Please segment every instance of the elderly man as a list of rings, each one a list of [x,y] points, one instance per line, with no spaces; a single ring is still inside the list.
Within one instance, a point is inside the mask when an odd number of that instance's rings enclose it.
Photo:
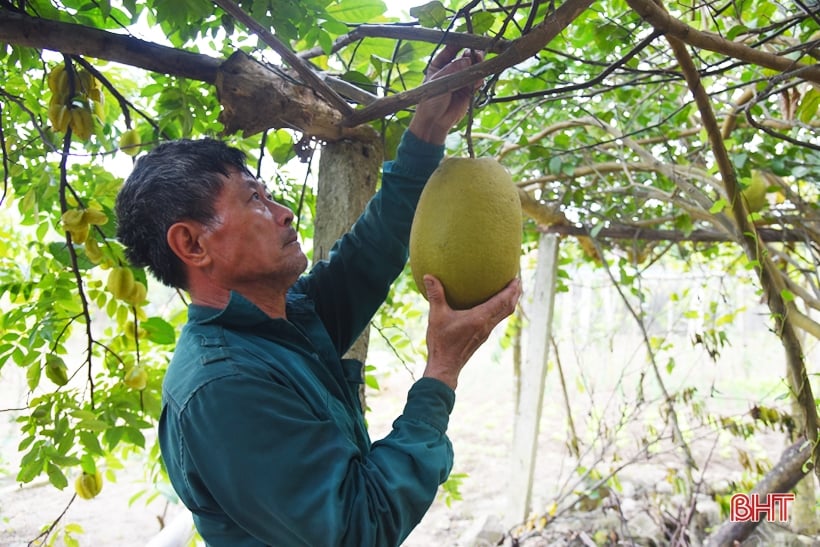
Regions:
[[[421,189],[443,156],[445,136],[465,114],[474,88],[464,88],[420,103],[393,161],[384,164],[382,186],[349,233],[337,241],[328,258],[304,274],[307,264],[292,224],[293,212],[272,200],[262,183],[248,171],[242,153],[213,139],[164,143],[138,161],[117,198],[118,235],[132,264],[147,267],[162,283],[188,291],[192,304],[163,384],[163,408],[158,431],[162,455],[173,485],[207,544],[217,546],[398,546],[422,518],[451,469],[454,455],[446,433],[459,373],[473,352],[485,341],[494,327],[513,311],[521,290],[517,279],[482,306],[457,312],[447,306],[442,285],[432,275],[424,278],[430,305],[427,335],[428,357],[424,374],[409,390],[404,409],[385,438],[371,443],[357,395],[362,364],[341,358],[385,299],[390,286],[406,264],[410,224]],[[439,77],[469,67],[473,59],[447,46],[431,63],[431,77]]]

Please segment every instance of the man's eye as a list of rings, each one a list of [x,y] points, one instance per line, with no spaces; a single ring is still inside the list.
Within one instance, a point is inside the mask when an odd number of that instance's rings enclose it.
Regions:
[[[252,199],[255,200],[259,200],[260,198],[260,194],[258,192],[254,192],[252,195]]]

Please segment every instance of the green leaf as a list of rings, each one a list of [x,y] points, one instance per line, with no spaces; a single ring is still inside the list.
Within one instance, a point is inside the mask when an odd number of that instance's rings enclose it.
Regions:
[[[144,448],[145,446],[145,438],[142,432],[138,428],[125,427],[123,433],[123,439],[132,444]]]
[[[409,11],[410,15],[417,18],[421,26],[427,28],[442,28],[447,26],[449,17],[447,11],[441,2],[434,0],[424,5],[412,8]]]
[[[65,476],[59,466],[51,462],[49,462],[46,469],[47,473],[50,483],[60,490],[64,489],[68,484],[67,478]]]
[[[97,419],[97,413],[87,410],[78,409],[74,409],[69,413],[71,416],[80,420],[93,420]]]
[[[78,429],[83,430],[98,432],[105,431],[109,429],[109,424],[104,421],[96,419],[85,419],[77,423],[75,427]]]
[[[327,13],[338,20],[347,23],[361,23],[368,22],[383,15],[387,9],[385,3],[380,0],[358,0],[354,2],[342,2],[331,4],[327,9]]]
[[[44,464],[42,448],[43,440],[36,442],[29,451],[21,459],[19,472],[16,477],[17,481],[24,483],[30,482],[42,472]]]
[[[155,316],[151,317],[140,323],[140,327],[146,331],[146,335],[148,339],[157,344],[165,345],[174,343],[176,333],[174,327],[169,323],[163,319]]]
[[[493,26],[495,24],[496,18],[493,14],[488,11],[480,11],[472,14],[472,20],[473,34],[482,35],[488,32]]]
[[[47,245],[50,253],[55,259],[68,268],[72,267],[71,257],[65,240],[60,242],[52,242]],[[78,268],[81,270],[87,270],[96,266],[89,260],[81,249],[76,249],[76,255]]]
[[[323,22],[321,25],[322,28],[329,33],[337,36],[347,34],[351,29],[344,23],[335,19],[331,18]]]
[[[325,54],[330,54],[332,50],[334,41],[332,36],[328,33],[322,30],[317,35],[317,40],[320,46]]]
[[[739,24],[734,26],[726,33],[725,38],[728,40],[733,41],[738,35],[742,34],[747,33],[749,29],[745,25]]]
[[[76,523],[67,523],[64,528],[65,528],[66,532],[68,532],[74,534],[80,534],[84,533],[84,529],[80,524]]]
[[[558,174],[562,172],[562,167],[563,161],[561,156],[554,156],[549,160],[548,169],[551,174]]]
[[[123,432],[121,427],[116,427],[114,428],[110,428],[105,431],[103,435],[104,440],[109,450],[110,450],[117,446],[122,438]]]
[[[365,384],[369,387],[375,390],[379,390],[380,388],[378,381],[375,376],[371,375],[373,374],[369,374],[364,376]]]
[[[375,93],[377,89],[376,83],[370,78],[362,72],[355,70],[350,70],[341,75],[341,79],[345,81],[353,84],[370,93]]]
[[[40,381],[42,368],[39,362],[35,361],[28,366],[26,373],[26,377],[28,386],[30,390],[34,390],[38,386]]]
[[[817,119],[820,108],[820,90],[813,87],[810,87],[802,97],[796,111],[797,118],[803,123],[808,124]]]
[[[721,198],[715,202],[709,210],[710,213],[715,214],[719,213],[727,207],[728,203],[725,199]]]

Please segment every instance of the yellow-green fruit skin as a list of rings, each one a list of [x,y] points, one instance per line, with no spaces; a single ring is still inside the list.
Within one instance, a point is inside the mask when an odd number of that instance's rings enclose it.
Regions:
[[[98,470],[95,474],[89,474],[84,472],[75,479],[75,490],[78,496],[84,499],[91,499],[97,496],[100,492],[103,485],[103,481],[101,473]]]
[[[505,287],[518,274],[522,239],[522,212],[518,191],[506,169],[493,158],[446,158],[435,170],[421,194],[410,232],[410,266],[417,287],[426,298],[423,280],[424,274],[432,274],[443,283],[448,303],[453,309],[466,309],[482,303]]]

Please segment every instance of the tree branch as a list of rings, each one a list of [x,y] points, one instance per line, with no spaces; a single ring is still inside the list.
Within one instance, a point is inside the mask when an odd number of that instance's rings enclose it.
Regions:
[[[299,74],[306,84],[325,99],[343,115],[348,115],[353,112],[351,106],[322,80],[313,69],[302,59],[281,42],[269,31],[244,11],[231,0],[214,0],[214,2],[235,18],[241,22],[277,53],[289,65]]]
[[[793,312],[797,311],[793,302],[786,301],[783,295],[785,287],[754,224],[748,220],[749,211],[738,185],[736,174],[721,136],[721,131],[694,63],[683,42],[674,36],[667,35],[667,39],[682,70],[698,107],[703,125],[707,132],[711,146],[740,234],[740,240],[750,261],[757,272],[776,326],[776,331],[785,350],[789,383],[796,401],[803,413],[803,433],[812,445],[814,461],[820,459],[820,444],[818,440],[818,414],[806,368],[804,354],[792,320]],[[820,476],[820,468],[814,471]],[[627,0],[631,3],[640,0]]]
[[[646,228],[622,225],[616,225],[603,228],[596,232],[596,238],[602,239],[683,242],[709,243],[734,242],[726,233],[716,231],[700,229],[689,232]],[[758,231],[762,240],[769,242],[801,242],[805,240],[804,235],[794,230],[784,230],[765,228]],[[564,224],[551,225],[538,227],[540,231],[568,236],[590,236],[591,229],[585,226]]]
[[[316,47],[296,54],[300,58],[309,59],[334,53],[355,42],[367,38],[381,38],[453,45],[463,49],[471,49],[493,53],[500,53],[506,50],[510,45],[511,41],[471,34],[454,32],[448,32],[435,29],[420,28],[416,26],[396,25],[359,25],[353,31],[336,39],[329,53],[320,47]]]
[[[809,81],[820,84],[820,65],[806,65],[778,55],[764,52],[724,38],[714,33],[696,30],[675,18],[652,0],[626,0],[631,8],[656,29],[665,34],[691,46],[726,55],[736,59],[782,72],[786,72],[801,69],[800,76]]]
[[[33,17],[0,9],[0,42],[56,51],[72,55],[83,55],[142,68],[149,71],[169,74],[210,83],[214,83],[221,60],[205,55],[172,48],[141,40],[131,36],[121,35],[81,25]]]
[[[418,104],[421,100],[455,90],[471,84],[480,79],[501,72],[505,69],[524,61],[537,53],[593,3],[593,0],[567,0],[551,15],[529,33],[514,41],[500,54],[452,75],[436,79],[413,89],[381,99],[366,107],[358,110],[344,120],[345,126],[354,126],[378,119],[412,105]]]
[[[777,464],[771,469],[751,492],[764,498],[772,493],[783,493],[788,492],[795,487],[806,474],[804,465],[811,455],[813,446],[803,438],[794,443],[785,450]],[[704,545],[718,547],[729,545],[738,545],[750,536],[759,523],[759,514],[755,519],[744,522],[730,522],[725,524],[706,540]]]

